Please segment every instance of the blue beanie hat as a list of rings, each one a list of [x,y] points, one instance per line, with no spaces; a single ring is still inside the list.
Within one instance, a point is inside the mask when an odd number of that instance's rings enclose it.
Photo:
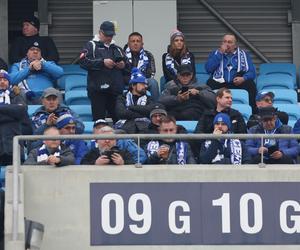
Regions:
[[[64,114],[60,116],[59,116],[58,120],[57,118],[56,126],[59,130],[60,129],[71,123],[75,123],[75,120],[71,114]]]
[[[213,122],[214,126],[217,122],[222,122],[226,124],[229,130],[230,128],[231,130],[231,126],[232,124],[230,118],[227,114],[223,113],[218,113],[215,117]]]
[[[129,83],[132,84],[142,83],[147,84],[147,80],[146,78],[141,72],[138,68],[133,68],[131,73],[131,77]]]
[[[10,78],[8,72],[2,69],[0,71],[0,78],[4,78],[10,82]]]

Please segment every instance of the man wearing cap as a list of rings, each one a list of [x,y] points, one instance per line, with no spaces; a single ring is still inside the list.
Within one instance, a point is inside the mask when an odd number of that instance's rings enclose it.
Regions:
[[[130,86],[129,91],[118,97],[116,107],[116,115],[119,120],[115,125],[116,128],[124,130],[127,133],[139,133],[147,128],[150,122],[149,116],[154,104],[151,97],[147,95],[146,91],[147,87],[147,79],[137,68],[133,68],[130,81]]]
[[[36,42],[40,43],[41,48],[42,56],[45,60],[49,61],[53,61],[57,63],[59,60],[59,55],[55,44],[53,40],[48,36],[39,36],[40,20],[34,16],[29,16],[25,18],[24,17],[22,31],[23,36],[17,37],[10,47],[9,60],[10,64],[16,63],[22,60],[26,55],[28,50],[28,46]]]
[[[112,39],[115,34],[115,24],[109,21],[104,21],[100,27],[99,34],[95,35],[94,39],[86,43],[80,56],[80,66],[84,69],[88,71],[87,86],[88,95],[91,101],[93,120],[104,119],[105,117],[109,117],[116,121],[115,111],[115,107],[117,96],[123,92],[124,88],[123,70],[125,66],[125,56],[123,51],[120,47],[116,46],[114,41]]]
[[[212,140],[207,140],[201,145],[200,156],[200,160],[202,164],[229,164],[238,165],[250,163],[250,158],[244,142],[238,139],[216,139]],[[232,124],[230,118],[227,114],[223,113],[218,113],[215,117],[213,122],[214,126],[213,134],[218,135],[231,133]]]
[[[60,92],[54,88],[50,87],[45,90],[42,95],[42,106],[35,111],[32,117],[32,122],[33,126],[34,134],[42,134],[47,127],[51,126],[55,126],[58,118],[62,115],[67,114],[71,114],[76,121],[76,134],[81,134],[84,130],[84,126],[78,115],[68,107],[64,104],[60,104],[59,101]]]
[[[207,61],[205,65],[206,71],[211,74],[211,78],[207,81],[207,85],[214,89],[219,89],[225,87],[231,89],[245,89],[249,94],[249,102],[253,112],[255,112],[256,108],[255,106],[256,86],[254,80],[256,76],[255,67],[249,54],[249,53],[243,50],[238,46],[236,37],[232,34],[225,34],[222,39],[220,47],[210,53]]]
[[[263,107],[271,107],[273,106],[274,94],[273,92],[263,91],[261,91],[257,94],[256,99],[256,106],[258,110]],[[260,118],[258,114],[252,114],[249,119],[247,123],[247,127],[248,129],[260,123]],[[286,112],[278,111],[277,109],[277,116],[282,123],[283,124],[287,125],[288,123],[289,117],[287,113]]]
[[[261,162],[261,155],[263,152],[263,162],[269,164],[292,164],[296,163],[296,159],[298,154],[298,144],[296,139],[276,139],[268,138],[263,140],[263,145],[261,145],[261,139],[251,139],[246,140],[246,145],[252,158],[252,163],[256,164]],[[250,128],[248,134],[266,134],[270,135],[275,134],[292,134],[292,128],[287,125],[282,125],[281,121],[277,117],[277,110],[273,107],[263,107],[259,109],[259,115],[261,119],[259,124],[254,126]]]
[[[165,106],[167,111],[169,115],[174,116],[178,120],[198,120],[203,112],[208,109],[213,109],[215,106],[215,93],[211,91],[209,87],[205,85],[201,85],[194,80],[193,79],[193,72],[192,68],[190,64],[183,64],[178,67],[176,80],[168,82],[165,89],[160,97],[159,102]]]
[[[52,61],[47,61],[42,57],[41,50],[42,49],[38,41],[34,41],[33,43],[28,46],[27,53],[26,57],[19,62],[13,64],[10,71],[10,75],[12,84],[18,85],[22,91],[26,96],[29,104],[38,104],[35,102],[39,101],[35,97],[39,95],[43,88],[39,86],[43,82],[42,86],[54,86],[54,82],[63,75],[63,69],[54,62]]]

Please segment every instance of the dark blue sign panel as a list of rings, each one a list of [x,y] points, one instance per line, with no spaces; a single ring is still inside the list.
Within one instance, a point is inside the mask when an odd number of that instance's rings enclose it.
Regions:
[[[172,245],[261,244],[300,244],[300,183],[218,183],[163,183],[90,183],[91,214],[91,245]]]

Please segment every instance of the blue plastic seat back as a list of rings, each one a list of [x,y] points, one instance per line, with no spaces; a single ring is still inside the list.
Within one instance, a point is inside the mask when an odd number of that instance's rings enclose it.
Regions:
[[[64,73],[85,72],[87,71],[83,69],[82,69],[79,64],[62,64],[64,65],[59,65],[63,68],[64,72]]]
[[[28,80],[27,82],[29,89],[33,91],[39,96],[41,96],[43,92],[46,88],[53,87],[54,87],[53,82],[50,80],[43,78],[42,78],[37,81],[36,80],[32,81],[33,80]]]
[[[87,76],[85,75],[67,75],[65,79],[65,91],[76,90],[85,90],[87,87]]]
[[[83,121],[84,127],[85,125],[84,133],[87,134],[93,134],[93,126],[94,122],[92,121]]]
[[[247,91],[243,89],[231,89],[233,104],[249,104],[249,95]]]
[[[64,75],[57,80],[57,85],[59,89],[64,90],[65,90],[66,80],[67,77],[70,76],[77,76],[75,75],[85,76],[85,77],[87,76],[87,72],[85,71],[80,71],[76,72],[64,72]]]
[[[72,90],[65,93],[65,103],[68,105],[81,105],[83,104],[90,105],[90,101],[87,95],[87,91],[85,90]]]
[[[202,85],[202,84],[206,84],[208,79],[210,78],[210,75],[206,73],[196,73],[196,77],[198,82]]]
[[[27,105],[27,109],[28,107],[27,112],[29,117],[31,118],[32,116],[38,108],[39,108],[43,105]]]
[[[80,117],[82,121],[91,121],[93,120],[91,108],[91,105],[87,105],[84,104],[80,105],[71,105],[69,106],[71,110],[75,112]]]
[[[183,126],[187,131],[189,133],[193,133],[197,125],[198,121],[176,121],[176,124],[179,125]]]
[[[242,115],[245,121],[246,122],[247,122],[252,114],[252,109],[250,105],[246,104],[234,104],[233,103],[232,108],[238,110]]]
[[[267,89],[267,91],[269,91],[273,93],[274,95],[274,103],[279,104],[297,104],[298,102],[297,92],[295,90],[291,89]],[[265,89],[264,91],[266,91]]]
[[[262,90],[275,89],[294,89],[293,77],[287,74],[286,74],[276,73],[278,74],[263,75],[259,75],[257,78],[257,89],[258,91]]]
[[[300,120],[300,106],[297,104],[278,104],[274,103],[274,107],[278,108],[279,112],[280,111],[286,112],[289,116],[289,124],[294,124],[299,118]]]
[[[196,70],[196,74],[199,74],[197,73],[202,74],[208,74],[205,68],[205,63],[196,63],[195,66]]]

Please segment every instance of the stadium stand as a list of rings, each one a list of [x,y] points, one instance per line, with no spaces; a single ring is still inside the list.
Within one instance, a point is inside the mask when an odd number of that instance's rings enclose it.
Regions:
[[[90,100],[87,95],[87,91],[85,90],[73,90],[65,93],[65,101],[66,105],[81,105],[83,104],[90,105]]]
[[[232,106],[232,108],[238,110],[242,115],[246,123],[249,119],[252,113],[252,111],[251,106],[247,104],[237,103],[233,103]]]
[[[85,125],[84,133],[87,134],[92,134],[93,132],[93,128],[94,122],[92,121],[83,121],[84,127]]]
[[[43,105],[28,105],[28,107],[27,112],[29,117],[31,118],[35,111]]]
[[[289,104],[297,104],[297,93],[295,90],[289,89],[269,89],[267,90],[273,93],[274,93],[274,98],[273,102],[277,104],[284,104],[282,103]]]
[[[65,78],[65,91],[78,90],[86,90],[87,86],[87,76],[85,75],[67,75]]]
[[[233,104],[249,104],[249,95],[247,91],[242,89],[231,89],[232,97]]]
[[[82,121],[92,121],[91,105],[86,105],[82,104],[84,105],[71,105],[69,106],[71,110],[72,110],[77,114],[78,114]]]
[[[286,74],[276,73],[277,74],[263,75],[259,75],[257,78],[257,91],[269,89],[294,89],[294,80],[292,76]]]
[[[82,69],[82,71],[66,72],[64,72],[64,75],[57,80],[57,85],[60,90],[65,90],[66,80],[67,77],[70,76],[85,76],[86,78],[87,74],[85,70],[84,72]]]
[[[299,118],[300,120],[300,106],[297,104],[282,104],[274,103],[274,107],[278,108],[281,112],[282,111],[286,112],[289,116],[289,120],[288,125],[292,126],[293,127],[295,123]]]
[[[176,121],[176,124],[179,125],[183,126],[187,131],[188,133],[192,133],[194,132],[197,125],[198,121]]]

